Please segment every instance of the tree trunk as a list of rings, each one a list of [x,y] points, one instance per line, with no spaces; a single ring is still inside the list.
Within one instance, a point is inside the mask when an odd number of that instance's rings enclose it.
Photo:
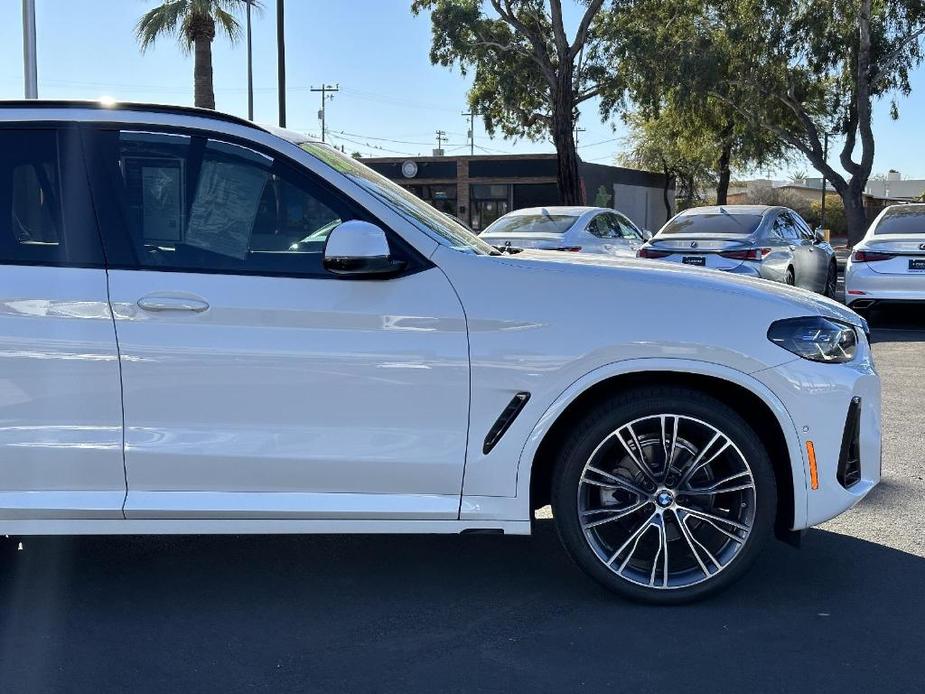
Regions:
[[[848,246],[852,247],[862,239],[867,230],[868,221],[863,198],[863,188],[852,183],[846,190],[840,192],[844,207],[848,238]]]
[[[584,205],[585,203],[575,140],[575,100],[571,63],[560,67],[556,87],[552,90],[553,104],[551,123],[551,134],[557,154],[557,179],[562,205]]]
[[[554,119],[552,136],[557,153],[557,179],[562,205],[585,205],[573,129],[574,121],[570,118]]]
[[[716,191],[716,205],[726,205],[728,201],[728,192],[731,175],[730,163],[731,157],[731,143],[724,142],[717,166],[718,181]]]
[[[194,48],[194,100],[195,106],[215,110],[215,103],[213,83],[213,75],[211,46],[212,42],[211,38],[200,36],[193,40]]]

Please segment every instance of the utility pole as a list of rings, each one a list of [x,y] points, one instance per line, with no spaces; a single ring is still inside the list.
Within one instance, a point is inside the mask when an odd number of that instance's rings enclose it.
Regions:
[[[580,133],[584,132],[587,130],[576,125],[574,134],[574,138],[576,150],[579,144],[579,137]]]
[[[322,142],[325,142],[326,132],[326,100],[333,100],[333,94],[339,91],[339,83],[333,86],[323,84],[320,88],[311,87],[309,91],[314,92],[321,93],[321,108],[318,113],[319,118],[321,122],[321,136]],[[327,92],[331,92],[330,96]]]
[[[246,42],[247,64],[247,81],[248,119],[252,121],[254,117],[253,108],[253,77],[252,44],[252,3],[247,1],[246,8]]]
[[[285,56],[284,15],[284,0],[276,0],[277,38],[277,53],[279,126],[286,127],[286,89]]]
[[[822,195],[821,204],[820,227],[825,230],[826,200],[826,188],[827,180],[824,173],[822,179]],[[824,134],[824,160],[827,164],[828,143],[829,139],[829,133],[827,130]]]
[[[24,94],[26,99],[38,99],[37,82],[37,59],[36,36],[35,7],[34,0],[22,0],[23,34],[24,80]]]
[[[443,143],[448,141],[447,135],[445,131],[441,130],[437,130],[436,133],[437,144],[437,148],[434,152],[434,156],[443,156],[444,153],[443,148]]]
[[[474,117],[482,115],[475,113],[473,110],[468,112],[463,112],[462,115],[469,118],[469,131],[468,131],[470,146],[470,156],[474,156]]]

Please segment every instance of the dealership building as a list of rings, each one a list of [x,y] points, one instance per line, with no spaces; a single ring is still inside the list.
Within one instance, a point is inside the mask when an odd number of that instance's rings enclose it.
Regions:
[[[556,154],[518,155],[443,156],[404,158],[363,158],[365,164],[409,190],[435,207],[464,221],[476,231],[481,231],[496,219],[510,211],[528,207],[561,205],[556,179]],[[657,230],[668,218],[665,205],[666,189],[669,202],[674,207],[674,181],[660,174],[619,167],[581,162],[579,168],[586,205],[617,208],[642,228]]]

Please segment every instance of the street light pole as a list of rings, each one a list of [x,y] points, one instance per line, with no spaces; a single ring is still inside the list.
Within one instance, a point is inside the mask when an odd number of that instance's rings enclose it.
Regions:
[[[285,56],[284,17],[284,0],[276,0],[277,36],[278,102],[279,116],[279,127],[286,127],[286,89]]]
[[[24,93],[26,99],[38,99],[37,80],[37,60],[36,37],[35,7],[34,0],[22,0],[23,34],[24,80]]]
[[[246,42],[247,64],[247,79],[248,119],[252,121],[254,117],[253,108],[253,74],[252,51],[252,3],[247,1],[246,8]]]

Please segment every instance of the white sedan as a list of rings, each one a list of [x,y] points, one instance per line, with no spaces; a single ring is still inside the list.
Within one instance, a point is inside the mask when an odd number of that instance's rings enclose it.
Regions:
[[[29,101],[0,104],[0,498],[0,535],[275,533],[531,533],[534,511],[549,504],[566,550],[587,574],[622,596],[662,603],[695,600],[739,578],[773,535],[785,540],[852,507],[880,478],[880,385],[862,318],[840,304],[799,289],[687,266],[586,254],[527,250],[505,255],[414,195],[332,148],[213,111],[177,107]]]
[[[495,221],[480,234],[480,238],[493,246],[502,249],[535,249],[590,253],[629,257],[633,258],[648,236],[624,215],[616,210],[596,207],[542,207],[521,209],[509,213]]]
[[[853,309],[861,311],[885,304],[918,303],[925,302],[925,204],[906,204],[887,207],[872,223],[862,241],[854,248],[847,265],[845,277],[846,303]]]

